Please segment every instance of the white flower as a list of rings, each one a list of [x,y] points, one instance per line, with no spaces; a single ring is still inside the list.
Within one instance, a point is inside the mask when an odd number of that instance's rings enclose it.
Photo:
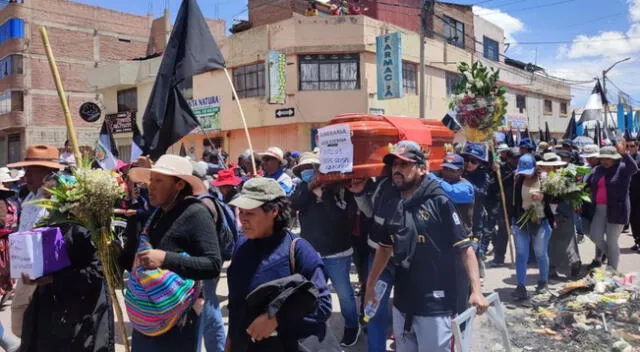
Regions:
[[[471,92],[469,92],[468,95],[470,98],[475,98],[475,94]]]
[[[464,72],[465,78],[466,76],[467,81],[471,81],[470,82],[474,80],[473,76],[472,75],[469,71],[465,71],[467,72]]]
[[[482,98],[478,98],[476,101],[477,106],[480,108],[487,107],[487,103],[486,99]]]
[[[475,82],[475,86],[479,89],[483,88],[484,84],[480,79],[476,79]]]

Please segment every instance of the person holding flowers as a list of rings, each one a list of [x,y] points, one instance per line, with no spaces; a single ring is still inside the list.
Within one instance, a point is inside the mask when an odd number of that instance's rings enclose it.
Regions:
[[[525,286],[527,266],[529,257],[530,245],[533,244],[534,251],[540,274],[536,292],[540,292],[546,289],[548,280],[549,266],[548,248],[552,230],[551,226],[554,221],[553,214],[540,189],[540,179],[536,170],[536,162],[532,154],[525,154],[520,158],[516,172],[517,177],[514,189],[514,196],[511,213],[514,217],[512,221],[512,230],[514,235],[516,254],[516,266],[517,288],[511,295],[517,300],[524,300],[529,297]]]

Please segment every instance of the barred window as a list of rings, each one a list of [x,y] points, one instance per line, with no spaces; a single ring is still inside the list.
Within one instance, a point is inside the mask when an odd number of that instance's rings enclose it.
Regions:
[[[263,61],[258,63],[244,66],[240,66],[233,69],[234,84],[239,98],[258,97],[265,97],[265,65]]]
[[[339,54],[334,55],[299,55],[299,90],[353,90],[360,89],[359,54]]]
[[[405,93],[410,94],[417,95],[417,65],[413,63],[409,62],[403,62],[403,87]]]

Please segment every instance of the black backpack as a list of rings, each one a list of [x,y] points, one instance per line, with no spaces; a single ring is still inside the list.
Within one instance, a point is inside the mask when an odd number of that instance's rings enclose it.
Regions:
[[[227,205],[211,194],[207,193],[196,196],[196,198],[204,204],[209,210],[216,222],[216,228],[220,250],[223,261],[229,261],[232,257],[233,251],[238,238],[238,232],[236,226],[235,214]],[[204,202],[203,199],[208,199],[212,202]],[[213,204],[213,210],[212,208],[210,204]]]

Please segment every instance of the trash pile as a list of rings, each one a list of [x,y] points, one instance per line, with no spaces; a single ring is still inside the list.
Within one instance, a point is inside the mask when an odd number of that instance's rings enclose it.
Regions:
[[[568,283],[558,291],[536,296],[530,302],[533,307],[534,314],[526,314],[508,323],[514,345],[526,350],[537,351],[613,351],[627,352],[638,351],[633,347],[640,347],[640,286],[637,273],[621,274],[606,269],[596,269],[587,277],[581,280]]]

